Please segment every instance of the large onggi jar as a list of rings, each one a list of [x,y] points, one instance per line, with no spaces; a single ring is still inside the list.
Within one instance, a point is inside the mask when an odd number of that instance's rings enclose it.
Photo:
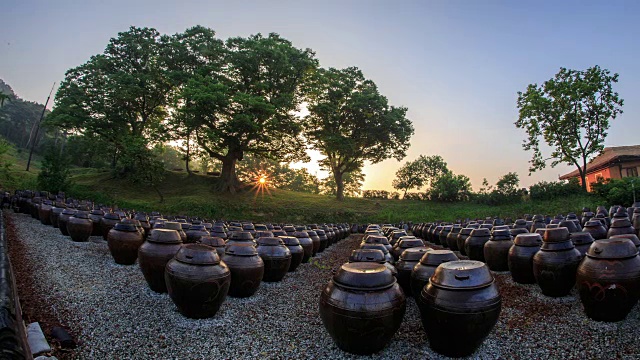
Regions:
[[[149,238],[138,248],[138,260],[141,271],[151,290],[159,293],[163,293],[167,292],[166,284],[164,274],[166,265],[175,255],[182,246],[182,241],[180,235],[176,230],[164,229],[154,229]]]

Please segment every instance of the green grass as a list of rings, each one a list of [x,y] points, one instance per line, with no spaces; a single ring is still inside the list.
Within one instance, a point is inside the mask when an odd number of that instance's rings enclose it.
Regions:
[[[71,172],[75,187],[67,193],[75,197],[92,199],[98,203],[143,211],[159,211],[165,214],[185,214],[209,218],[248,219],[257,222],[287,222],[300,223],[323,222],[375,222],[380,223],[406,221],[420,222],[437,220],[450,221],[457,219],[496,216],[516,218],[526,213],[554,214],[580,211],[585,205],[593,208],[600,203],[596,198],[586,195],[573,196],[549,201],[526,201],[516,204],[493,206],[465,202],[457,203],[441,203],[426,201],[384,200],[348,198],[340,202],[329,196],[317,195],[272,189],[267,192],[244,191],[234,194],[223,194],[215,191],[217,178],[176,172],[168,172],[165,180],[159,187],[166,200],[161,203],[154,189],[113,178],[108,170],[76,168]]]
[[[26,166],[28,161],[29,151],[23,149],[21,150],[17,149],[13,146],[11,146],[6,154],[2,154],[1,159],[2,164],[9,163],[10,165],[7,171],[0,174],[0,188],[10,190],[30,188],[35,188],[37,185],[37,174],[39,173],[41,161],[40,157],[36,155],[33,156],[30,166],[30,171],[26,172]]]

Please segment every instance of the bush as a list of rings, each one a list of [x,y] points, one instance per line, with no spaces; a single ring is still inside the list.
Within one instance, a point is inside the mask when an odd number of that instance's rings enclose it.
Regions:
[[[70,171],[69,158],[65,154],[61,154],[56,148],[50,148],[46,153],[42,162],[42,168],[37,178],[38,188],[55,194],[62,191],[67,191],[71,184],[69,179]]]
[[[428,194],[430,200],[445,202],[450,202],[468,200],[471,193],[471,186],[469,178],[464,175],[456,175],[451,172],[448,172],[437,178],[431,185],[431,188],[429,189]]]
[[[406,193],[403,198],[403,199],[408,200],[426,200],[428,197],[426,193],[414,192],[409,192],[411,193]]]
[[[569,181],[548,182],[544,181],[539,182],[533,185],[529,188],[530,198],[533,200],[551,200],[557,198],[581,193],[583,191],[577,178],[574,178]]]
[[[636,177],[627,177],[622,179],[609,179],[597,182],[592,184],[592,192],[597,195],[606,200],[607,203],[612,204],[631,205],[634,201],[634,192],[640,196],[640,179]]]
[[[380,199],[389,199],[390,192],[383,190],[363,190],[362,193],[363,198]]]

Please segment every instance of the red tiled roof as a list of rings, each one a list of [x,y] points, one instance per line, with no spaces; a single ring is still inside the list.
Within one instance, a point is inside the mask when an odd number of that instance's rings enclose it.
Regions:
[[[623,157],[636,157],[640,158],[640,145],[634,145],[631,146],[605,147],[602,153],[587,164],[587,173],[606,167],[609,164]],[[559,177],[560,180],[564,180],[579,176],[579,172],[577,169],[569,173],[563,175]]]

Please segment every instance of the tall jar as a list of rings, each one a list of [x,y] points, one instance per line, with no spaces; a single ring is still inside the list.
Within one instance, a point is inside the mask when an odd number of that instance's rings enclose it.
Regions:
[[[470,260],[485,261],[484,254],[484,247],[485,243],[489,241],[491,234],[489,229],[481,227],[472,231],[468,237],[465,242],[465,251]]]
[[[385,347],[399,328],[406,310],[406,298],[390,271],[384,265],[367,262],[355,262],[342,265],[321,293],[319,308],[320,316],[325,327],[337,346],[344,351],[351,353],[364,355],[376,353]]]
[[[395,265],[398,273],[397,278],[398,283],[403,290],[406,296],[412,296],[411,281],[411,275],[414,268],[420,261],[420,260],[426,252],[431,251],[431,249],[426,247],[413,247],[415,248],[410,248],[403,251]]]
[[[260,237],[258,240],[258,245],[256,249],[264,264],[264,273],[262,281],[269,282],[277,282],[282,280],[288,271],[291,263],[292,255],[289,249],[283,243],[282,239],[275,237]]]
[[[280,236],[284,244],[289,250],[291,254],[291,262],[289,267],[288,272],[294,272],[297,268],[302,262],[304,255],[304,250],[300,244],[297,238],[292,236]]]
[[[509,251],[513,243],[510,231],[509,229],[500,229],[494,228],[489,241],[485,243],[483,251],[484,251],[484,258],[487,265],[492,271],[509,271],[508,262],[508,257]]]
[[[69,235],[67,228],[67,223],[70,217],[74,215],[77,211],[76,209],[70,208],[65,208],[60,214],[58,218],[58,226],[60,231],[62,235],[69,236]]]
[[[128,265],[134,264],[138,255],[138,249],[143,244],[144,240],[143,236],[137,227],[133,223],[118,223],[109,231],[107,239],[108,246],[114,260],[117,264]]]
[[[78,242],[86,242],[91,235],[93,226],[91,220],[88,215],[88,212],[84,211],[78,211],[69,218],[66,225],[67,231],[72,240]]]
[[[415,265],[412,271],[410,282],[412,294],[416,297],[420,296],[423,288],[429,283],[429,279],[433,276],[437,267],[442,263],[459,260],[453,251],[449,250],[432,250],[425,253],[420,260],[418,264]]]
[[[138,260],[141,271],[151,290],[160,293],[165,293],[167,290],[164,273],[166,265],[176,254],[183,244],[179,234],[175,230],[163,229],[155,229],[147,240],[138,248]]]
[[[111,212],[105,214],[102,218],[100,223],[100,227],[102,232],[103,239],[106,240],[108,239],[108,235],[110,231],[115,225],[116,224],[120,222],[121,218],[119,214]]]
[[[542,242],[542,237],[536,233],[526,233],[517,235],[508,253],[508,267],[514,282],[525,284],[532,284],[536,282],[533,271],[533,258],[540,249]]]
[[[564,227],[545,229],[543,237],[543,243],[539,252],[534,255],[533,264],[534,275],[539,286],[544,295],[554,297],[559,297],[568,295],[575,284],[577,268],[582,258],[581,254],[574,246],[570,238],[568,229]]]
[[[225,249],[225,254],[222,260],[227,264],[231,272],[231,283],[228,295],[234,297],[248,297],[252,295],[258,290],[261,281],[264,275],[264,263],[253,245],[247,243],[229,244]]]

